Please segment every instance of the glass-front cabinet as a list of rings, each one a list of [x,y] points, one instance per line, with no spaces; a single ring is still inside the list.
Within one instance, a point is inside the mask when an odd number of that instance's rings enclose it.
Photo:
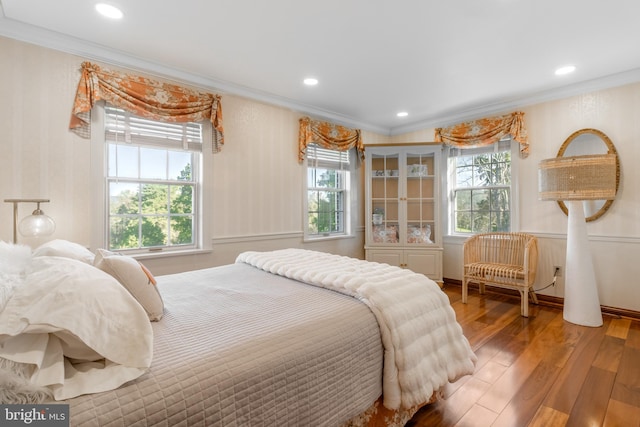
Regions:
[[[439,175],[441,144],[415,144],[405,145],[395,144],[382,146],[367,146],[365,150],[366,156],[366,240],[365,251],[367,260],[392,264],[424,274],[442,284],[442,236],[440,216]]]

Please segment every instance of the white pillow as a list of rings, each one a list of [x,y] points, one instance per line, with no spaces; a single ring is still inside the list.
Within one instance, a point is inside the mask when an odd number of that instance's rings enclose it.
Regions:
[[[110,275],[88,264],[67,257],[42,257],[32,258],[30,269],[22,286],[16,287],[13,295],[0,315],[0,357],[21,364],[27,363],[34,369],[30,382],[38,386],[48,386],[53,392],[56,400],[66,399],[83,394],[100,392],[113,389],[142,375],[150,366],[153,353],[153,332],[147,314],[137,301]]]
[[[108,273],[118,280],[131,294],[140,303],[147,313],[151,321],[156,321],[162,318],[164,309],[164,305],[160,294],[157,288],[155,279],[149,270],[139,262],[131,257],[118,254],[102,249],[97,249],[94,264],[98,268]]]
[[[34,257],[43,256],[56,256],[74,259],[93,265],[95,255],[88,249],[80,244],[60,239],[56,239],[43,244],[34,250],[33,255]]]

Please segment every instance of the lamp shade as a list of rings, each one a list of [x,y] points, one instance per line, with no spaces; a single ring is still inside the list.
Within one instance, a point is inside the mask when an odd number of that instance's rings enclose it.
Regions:
[[[51,235],[55,230],[55,222],[40,209],[37,209],[30,215],[21,220],[18,228],[21,234],[28,237]]]
[[[603,154],[601,155],[589,155],[566,157],[561,157],[543,160],[539,164],[539,200],[608,200],[614,198],[617,190],[617,167],[615,154]]]

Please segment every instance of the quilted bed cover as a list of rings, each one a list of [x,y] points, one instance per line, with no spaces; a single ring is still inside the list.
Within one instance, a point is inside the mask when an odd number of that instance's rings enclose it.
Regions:
[[[378,323],[384,350],[383,391],[383,401],[385,408],[395,410],[414,407],[428,401],[432,395],[448,383],[473,372],[477,359],[456,319],[448,298],[432,280],[421,274],[383,263],[370,262],[354,258],[327,253],[292,248],[267,252],[245,252],[239,255],[236,262],[244,262],[269,272],[352,296],[367,305],[374,314]]]
[[[165,303],[165,315],[161,321],[153,323],[154,353],[151,368],[146,374],[113,391],[80,396],[67,401],[70,405],[70,423],[74,426],[194,426],[337,426],[365,411],[382,393],[383,350],[379,328],[374,315],[368,307],[352,297],[268,273],[243,263],[158,277],[158,286]]]

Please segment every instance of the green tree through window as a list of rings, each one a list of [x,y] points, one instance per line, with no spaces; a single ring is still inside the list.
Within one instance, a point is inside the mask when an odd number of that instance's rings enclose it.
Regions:
[[[178,124],[153,121],[132,115],[122,110],[107,106],[105,110],[105,129],[108,148],[108,172],[107,177],[108,199],[108,236],[110,249],[117,250],[196,246],[196,227],[198,176],[197,172],[202,150],[202,126],[196,123]]]
[[[455,163],[454,215],[455,231],[462,233],[476,233],[496,231],[509,231],[511,223],[510,207],[511,165],[511,155],[509,150],[500,152],[456,157]]]
[[[306,198],[307,222],[305,236],[313,238],[344,234],[349,234],[348,213],[347,207],[349,198],[351,163],[349,151],[337,151],[323,148],[315,144],[310,144],[307,148],[307,185]]]
[[[141,247],[150,247],[187,244],[193,244],[193,185],[157,184],[142,184],[138,184],[139,191],[128,190],[121,192],[111,200],[111,207],[110,248],[115,249],[129,249]],[[188,163],[176,179],[191,181],[191,167]]]
[[[344,223],[343,194],[341,182],[341,171],[314,168],[309,170],[311,178],[315,184],[308,192],[309,232],[312,234],[322,234],[339,233],[344,232],[343,225]]]

